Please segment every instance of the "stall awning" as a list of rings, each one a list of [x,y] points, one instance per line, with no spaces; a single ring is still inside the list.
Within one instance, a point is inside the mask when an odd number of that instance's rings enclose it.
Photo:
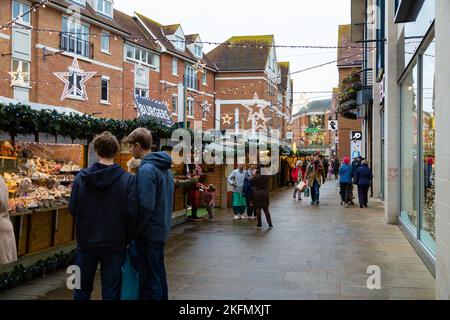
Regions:
[[[71,108],[55,106],[37,103],[31,102],[21,101],[4,97],[0,96],[0,103],[5,104],[18,104],[27,105],[31,107],[31,109],[39,111],[46,110],[55,111],[62,114],[68,114],[72,113],[80,115],[83,115],[83,113]]]

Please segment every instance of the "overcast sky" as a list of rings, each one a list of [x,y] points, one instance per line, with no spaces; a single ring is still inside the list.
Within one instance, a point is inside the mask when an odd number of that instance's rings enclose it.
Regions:
[[[182,0],[160,1],[115,0],[115,7],[120,10],[131,15],[135,10],[164,25],[180,23],[185,34],[199,33],[203,41],[222,42],[234,35],[244,35],[275,34],[276,45],[309,45],[336,46],[338,25],[350,23],[350,0],[230,0],[226,1],[196,0],[188,1]],[[290,61],[292,72],[331,61],[336,60],[336,49],[289,49],[277,48],[278,61]],[[294,75],[294,91],[331,91],[333,87],[337,86],[338,78],[336,62],[328,66]],[[307,94],[309,100],[319,99],[331,97],[331,93]],[[299,105],[300,95],[296,94],[294,104]]]

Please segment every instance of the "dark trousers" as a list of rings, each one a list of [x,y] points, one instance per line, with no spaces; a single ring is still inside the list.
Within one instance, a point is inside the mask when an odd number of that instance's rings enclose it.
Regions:
[[[247,213],[248,217],[252,217],[256,215],[256,213],[254,208],[250,203],[249,205],[249,200],[247,203]]]
[[[135,241],[136,245],[138,257],[139,281],[139,296],[140,300],[168,300],[168,287],[164,259],[164,251],[165,243],[161,242],[149,241],[141,238]]]
[[[192,212],[191,217],[192,219],[196,219],[198,218],[197,214],[198,210],[198,207],[196,207],[192,206],[191,211]]]
[[[344,183],[340,183],[340,191],[341,201],[347,204],[348,202],[349,204],[351,200],[352,190],[352,184]]]
[[[358,194],[359,202],[360,206],[367,206],[368,204],[368,196],[369,186],[362,186],[358,185]]]
[[[272,226],[271,214],[270,213],[269,208],[265,207],[267,208],[256,208],[255,210],[257,218],[258,226],[262,226],[262,221],[261,212],[263,209],[266,217],[267,223],[270,225],[268,226]]]
[[[234,206],[233,209],[235,215],[243,215],[245,213],[246,207],[247,206]]]
[[[102,297],[103,300],[120,300],[121,296],[122,278],[122,267],[125,262],[126,256],[126,250],[120,251],[121,252],[107,253],[100,249],[96,249],[86,250],[78,248],[75,265],[76,265],[80,268],[81,284],[81,288],[74,291],[74,300],[90,300],[93,289],[93,285],[99,262],[100,263],[101,273]]]
[[[313,187],[311,189],[311,195],[312,201],[313,203],[317,203],[320,202],[320,186],[316,179],[315,181],[314,179]]]

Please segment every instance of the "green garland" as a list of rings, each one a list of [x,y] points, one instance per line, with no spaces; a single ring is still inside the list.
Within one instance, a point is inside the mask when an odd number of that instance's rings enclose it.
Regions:
[[[148,118],[141,118],[130,120],[121,120],[97,118],[87,115],[81,115],[72,113],[68,114],[62,114],[55,111],[45,110],[39,111],[31,109],[29,106],[21,104],[0,104],[0,130],[9,133],[13,139],[20,134],[33,134],[37,136],[39,132],[65,136],[74,139],[79,139],[91,141],[95,135],[105,131],[109,131],[121,139],[125,137],[135,129],[141,127],[149,129],[155,136],[163,138],[169,138],[177,126],[168,127],[156,120]]]
[[[40,260],[34,264],[26,267],[22,265],[16,266],[13,271],[0,274],[0,291],[11,288],[36,278],[44,276],[63,268],[66,268],[74,262],[76,255],[76,251],[75,249],[67,253],[62,252],[55,254],[55,255],[44,260]]]

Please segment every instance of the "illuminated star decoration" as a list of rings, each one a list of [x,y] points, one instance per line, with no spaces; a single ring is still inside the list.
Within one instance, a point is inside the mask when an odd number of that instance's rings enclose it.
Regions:
[[[203,111],[205,111],[209,113],[210,113],[210,108],[212,105],[207,102],[209,101],[205,100],[201,105]]]
[[[266,123],[270,119],[266,119],[265,115],[263,110],[267,107],[266,105],[262,105],[258,103],[259,99],[257,93],[254,93],[254,98],[251,104],[243,104],[243,105],[249,112],[247,122],[253,121],[253,119],[255,119],[257,123],[255,130],[261,129],[265,131],[267,131]],[[255,111],[252,106],[256,106],[259,110],[260,111]]]
[[[223,121],[223,125],[227,124],[231,125],[231,120],[233,119],[228,112],[227,114],[224,115],[226,116],[221,117]]]
[[[132,73],[136,75],[134,76],[139,79],[140,79],[144,78],[146,69],[140,64],[135,64],[135,70],[131,70]]]
[[[206,66],[206,64],[202,64],[200,60],[199,59],[195,65],[194,64],[194,68],[197,74],[199,72],[203,73],[205,72],[204,70]]]
[[[54,75],[64,82],[65,86],[64,90],[60,99],[63,100],[70,95],[82,98],[84,100],[88,100],[86,89],[86,82],[94,76],[97,72],[86,72],[80,69],[77,58],[75,57],[72,64],[68,69],[68,72],[55,72]],[[70,79],[74,79],[73,80],[72,84]]]
[[[22,66],[22,62],[20,61],[18,65],[18,66],[17,70],[12,72],[7,72],[10,74],[11,78],[11,86],[19,85],[26,86],[27,84],[24,79],[28,77],[28,72],[23,72]]]

